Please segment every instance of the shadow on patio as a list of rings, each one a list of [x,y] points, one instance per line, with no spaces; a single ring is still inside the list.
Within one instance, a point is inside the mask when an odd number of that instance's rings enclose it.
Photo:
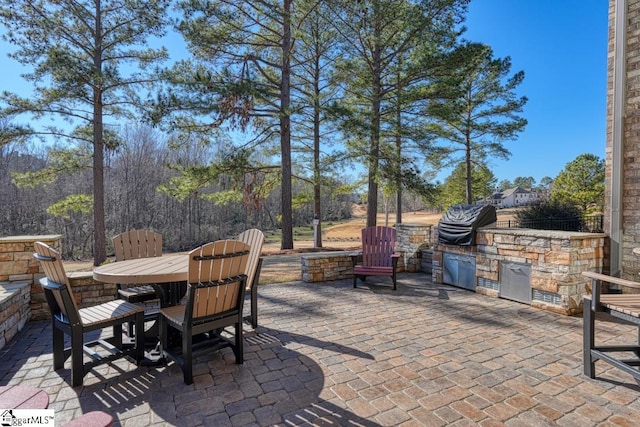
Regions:
[[[640,388],[631,377],[604,364],[597,364],[597,381],[582,375],[582,318],[557,315],[511,301],[491,298],[447,285],[433,285],[426,274],[399,274],[398,291],[392,291],[387,281],[373,279],[353,289],[350,280],[315,284],[299,282],[261,286],[259,290],[260,325],[255,331],[246,327],[245,365],[237,365],[229,348],[196,360],[193,385],[185,386],[178,366],[137,368],[126,361],[98,368],[87,376],[83,387],[69,388],[69,370],[52,371],[50,322],[30,322],[0,353],[0,385],[18,383],[37,386],[47,391],[59,424],[91,410],[102,409],[117,418],[116,425],[362,425],[366,426],[425,425],[570,425],[633,424],[640,420]],[[611,322],[600,336],[612,343],[638,336],[634,328]]]

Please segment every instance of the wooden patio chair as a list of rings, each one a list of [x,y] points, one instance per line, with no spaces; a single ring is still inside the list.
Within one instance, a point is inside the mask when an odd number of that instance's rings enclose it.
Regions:
[[[264,233],[257,229],[250,229],[243,232],[238,236],[237,240],[247,244],[251,247],[246,269],[245,273],[247,276],[246,291],[250,296],[250,304],[251,312],[250,316],[246,316],[244,319],[250,321],[252,328],[256,329],[258,325],[258,316],[257,297],[258,283],[263,259],[261,253],[265,238]]]
[[[132,230],[118,234],[112,238],[115,253],[116,261],[120,261],[143,258],[155,257],[162,256],[162,248],[163,242],[161,234],[150,230]],[[117,297],[131,303],[141,304],[158,299],[154,288],[150,285],[129,285],[117,284]],[[158,313],[157,309],[145,312],[145,321],[152,321],[157,319]],[[133,327],[129,324],[129,337],[133,336]]]
[[[361,233],[362,237],[362,254],[352,255],[352,260],[354,272],[353,281],[353,287],[356,288],[356,280],[358,277],[363,281],[369,276],[387,276],[392,278],[393,286],[393,290],[397,289],[396,275],[397,265],[400,254],[394,252],[396,233],[395,228],[380,226],[373,226],[362,229]]]
[[[42,242],[34,242],[35,258],[39,261],[46,276],[40,279],[52,316],[53,346],[53,360],[54,370],[62,369],[66,360],[71,356],[71,382],[73,387],[81,385],[84,377],[94,366],[110,362],[123,357],[131,357],[138,365],[144,356],[143,340],[136,340],[135,346],[124,348],[122,338],[122,324],[129,322],[135,324],[135,332],[139,333],[143,328],[143,308],[122,300],[115,300],[94,306],[78,309],[65,271],[59,253]],[[113,327],[113,337],[85,342],[85,333]],[[70,336],[70,347],[65,348],[64,335]],[[86,362],[84,358],[85,353],[90,357]],[[104,350],[99,353],[97,349]]]
[[[115,253],[116,261],[120,261],[133,259],[155,257],[162,255],[162,234],[148,230],[131,230],[117,235],[112,238]],[[157,298],[153,287],[149,285],[139,285],[133,286],[121,285],[117,285],[118,297],[132,303],[140,303],[152,300]]]
[[[630,343],[619,343],[606,345],[600,344],[596,345],[595,335],[596,329],[596,319],[602,320],[601,313],[605,313],[611,318],[637,327],[636,338],[640,329],[640,295],[636,293],[622,294],[602,294],[603,283],[614,284],[634,289],[635,293],[640,287],[640,283],[620,278],[605,275],[593,272],[582,272],[582,275],[591,279],[592,283],[591,295],[585,296],[583,300],[583,366],[584,374],[592,379],[596,379],[595,362],[601,360],[633,376],[636,381],[640,381],[640,344],[637,339]]]
[[[188,278],[186,303],[160,309],[160,328],[161,348],[165,356],[179,364],[182,368],[185,384],[193,383],[193,375],[192,371],[194,358],[203,353],[217,350],[229,346],[233,349],[237,364],[243,364],[243,305],[247,277],[245,273],[251,248],[248,244],[234,240],[223,240],[206,244],[189,252]],[[173,329],[181,334],[181,345],[170,346],[169,336]],[[234,326],[235,331],[233,341],[222,334],[226,326]],[[206,338],[194,343],[193,336],[208,333]]]

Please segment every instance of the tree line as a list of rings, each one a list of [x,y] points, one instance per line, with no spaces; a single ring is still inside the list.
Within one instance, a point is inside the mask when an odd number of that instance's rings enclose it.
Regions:
[[[510,58],[495,58],[490,47],[465,39],[464,21],[469,0],[281,0],[239,0],[123,2],[119,0],[37,2],[0,0],[0,22],[6,30],[2,37],[16,48],[9,56],[31,69],[24,77],[34,90],[28,94],[5,92],[0,96],[0,143],[14,148],[38,140],[48,144],[43,156],[17,155],[29,167],[12,176],[12,185],[58,185],[61,191],[48,192],[49,210],[40,212],[42,223],[78,233],[77,241],[92,251],[96,266],[106,259],[107,231],[174,222],[180,236],[164,241],[188,240],[244,221],[260,227],[268,220],[281,229],[281,248],[293,249],[293,227],[303,206],[312,206],[311,216],[326,221],[347,194],[352,195],[363,185],[367,208],[367,225],[376,225],[380,195],[395,194],[396,222],[402,222],[403,202],[410,193],[432,204],[438,192],[430,177],[442,166],[464,164],[466,202],[474,201],[472,169],[485,167],[490,157],[509,157],[505,142],[515,139],[527,124],[520,114],[527,100],[515,91],[525,77],[522,71],[511,74]],[[152,146],[134,172],[140,136],[127,133],[149,132]],[[173,32],[184,40],[188,51],[170,51],[165,36]],[[363,182],[344,182],[345,171],[362,169]],[[252,208],[265,217],[238,218],[239,212]],[[73,216],[91,214],[92,222],[76,223]]]
[[[280,204],[277,188],[270,192],[257,205],[237,199],[218,204],[208,199],[207,193],[180,198],[166,191],[166,184],[179,175],[172,166],[177,164],[192,165],[199,164],[202,158],[214,156],[212,147],[180,144],[180,149],[172,148],[163,135],[150,127],[143,126],[122,130],[126,143],[117,151],[110,151],[105,160],[105,218],[108,256],[113,254],[109,238],[125,230],[149,228],[162,233],[165,251],[185,251],[209,241],[232,237],[249,228],[257,227],[263,230],[277,230],[279,226]],[[0,147],[0,199],[4,200],[0,213],[0,229],[6,235],[63,234],[62,256],[66,259],[86,259],[93,257],[92,240],[93,217],[90,203],[83,195],[91,193],[91,170],[62,176],[46,186],[29,183],[31,174],[51,166],[53,153],[29,153],[8,144]],[[351,217],[352,193],[326,190],[321,195],[325,220],[338,221]],[[293,220],[296,226],[309,226],[313,218],[313,209],[309,203],[301,203],[296,207]],[[310,194],[312,189],[308,182],[296,181],[294,188],[297,194]],[[19,188],[11,181],[13,172],[20,172],[25,181]],[[211,195],[224,193],[224,186],[216,186],[207,191]],[[333,189],[344,185],[336,179]]]

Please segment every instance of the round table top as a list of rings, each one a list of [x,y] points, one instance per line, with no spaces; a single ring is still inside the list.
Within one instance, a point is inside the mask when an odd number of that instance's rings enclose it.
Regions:
[[[121,261],[103,265],[95,268],[93,272],[94,279],[106,283],[131,284],[165,283],[186,281],[188,270],[188,255],[164,255],[157,257],[143,258]]]
[[[0,386],[0,408],[9,409],[48,409],[49,397],[45,391],[35,387],[22,385],[11,385],[7,386]]]

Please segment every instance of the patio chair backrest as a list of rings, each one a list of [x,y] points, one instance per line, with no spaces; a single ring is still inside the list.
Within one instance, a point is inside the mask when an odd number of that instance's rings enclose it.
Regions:
[[[35,252],[34,256],[39,262],[47,278],[40,281],[45,291],[45,295],[53,316],[58,316],[61,314],[68,318],[71,324],[79,323],[78,307],[76,303],[59,253],[54,249],[42,242],[35,242],[34,245]]]
[[[188,277],[187,304],[185,314],[185,322],[197,321],[197,319],[209,319],[215,316],[238,312],[242,307],[246,277],[245,273],[251,247],[247,244],[236,240],[222,240],[206,244],[189,252]]]
[[[246,289],[250,290],[253,285],[253,281],[257,271],[258,264],[261,254],[265,238],[264,233],[258,229],[248,229],[238,235],[238,240],[247,244],[251,247],[250,252],[245,273],[247,276]]]
[[[116,261],[120,261],[133,259],[154,257],[161,256],[163,243],[161,234],[150,230],[131,230],[118,234],[112,238],[116,259]]]
[[[382,226],[370,226],[361,230],[362,240],[362,254],[363,258],[362,265],[367,266],[379,266],[388,267],[392,266],[392,257],[394,250],[396,236],[396,232],[395,228]]]

